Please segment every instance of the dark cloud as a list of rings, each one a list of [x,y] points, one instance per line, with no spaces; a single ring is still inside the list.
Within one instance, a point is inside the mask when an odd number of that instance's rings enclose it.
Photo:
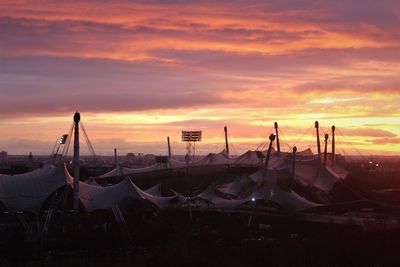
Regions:
[[[1,113],[35,113],[70,112],[77,109],[90,112],[111,111],[129,111],[155,109],[170,109],[182,107],[193,107],[201,105],[209,105],[221,103],[224,101],[198,82],[205,77],[191,74],[180,73],[179,70],[173,70],[149,64],[139,64],[106,60],[86,60],[67,58],[23,57],[25,58],[7,58],[2,61],[0,72],[2,97],[4,101],[0,107]]]

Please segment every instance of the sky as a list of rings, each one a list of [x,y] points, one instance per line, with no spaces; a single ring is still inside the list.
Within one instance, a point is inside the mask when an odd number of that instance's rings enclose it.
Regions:
[[[273,122],[278,121],[281,131],[282,150],[288,150],[295,145],[301,150],[310,147],[315,151],[314,121],[318,120],[321,126],[321,137],[334,124],[337,129],[338,152],[344,154],[368,154],[400,155],[400,2],[396,0],[270,0],[222,1],[178,0],[130,1],[126,0],[100,1],[0,0],[0,150],[5,150],[12,154],[50,154],[57,138],[70,130],[74,113],[77,109],[81,114],[83,123],[97,154],[111,155],[116,147],[121,155],[128,152],[167,154],[166,135],[171,137],[173,154],[183,154],[186,146],[180,140],[181,130],[203,130],[203,141],[197,144],[198,153],[217,152],[224,148],[224,126],[228,127],[231,150],[237,154],[258,148],[272,131]]]

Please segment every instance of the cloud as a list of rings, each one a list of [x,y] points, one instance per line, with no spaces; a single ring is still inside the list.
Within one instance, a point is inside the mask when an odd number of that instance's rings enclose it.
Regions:
[[[380,139],[367,140],[370,142],[376,145],[393,145],[400,144],[400,138],[378,138]]]
[[[52,132],[52,126],[58,125],[57,131],[63,130],[64,118],[78,109],[88,118],[94,137],[106,140],[116,138],[131,143],[133,136],[143,144],[159,138],[155,133],[176,134],[181,128],[193,125],[204,128],[209,134],[209,143],[215,143],[222,126],[228,125],[241,144],[250,144],[275,121],[281,122],[290,140],[298,139],[300,133],[317,119],[327,124],[335,124],[360,144],[366,144],[365,137],[394,139],[399,133],[393,126],[400,113],[400,78],[400,47],[399,2],[394,0],[364,1],[361,6],[359,1],[288,0],[212,1],[130,1],[126,0],[93,2],[84,0],[63,2],[47,0],[17,2],[5,0],[0,7],[0,87],[2,101],[0,108],[1,124],[7,126],[0,136],[0,140],[6,140],[14,133],[20,140],[28,129],[47,129],[46,137],[60,134]],[[387,122],[380,130],[366,125]],[[45,137],[37,136],[31,138],[44,141]]]
[[[389,131],[379,129],[369,128],[345,128],[341,128],[340,131],[346,136],[350,136],[369,137],[374,137],[389,138],[393,138],[397,136],[397,135]]]

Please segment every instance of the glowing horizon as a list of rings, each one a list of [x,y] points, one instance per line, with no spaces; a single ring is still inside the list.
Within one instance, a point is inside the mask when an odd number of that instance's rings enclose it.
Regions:
[[[104,1],[100,4],[87,1],[70,1],[63,3],[46,0],[35,1],[2,1],[0,9],[0,89],[2,100],[0,107],[0,150],[5,150],[12,154],[49,154],[57,137],[69,131],[74,111],[79,109],[84,124],[98,153],[111,155],[114,147],[124,152],[166,154],[165,138],[170,135],[175,153],[183,154],[184,146],[179,139],[181,130],[192,129],[204,130],[203,143],[198,145],[200,153],[213,152],[223,149],[223,126],[228,126],[231,139],[238,153],[257,148],[277,120],[284,134],[286,150],[292,146],[317,119],[323,128],[321,136],[334,124],[345,137],[339,140],[339,151],[349,154],[357,154],[352,145],[365,154],[400,155],[400,4],[390,0],[378,1],[366,1],[361,5],[354,0],[345,2],[319,1],[223,1]],[[298,145],[300,150],[316,144],[311,131]]]

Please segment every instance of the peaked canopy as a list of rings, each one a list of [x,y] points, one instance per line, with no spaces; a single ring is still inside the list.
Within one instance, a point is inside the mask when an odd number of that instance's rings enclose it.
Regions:
[[[119,183],[111,186],[104,187],[99,185],[95,185],[79,182],[79,191],[81,203],[88,211],[101,210],[110,210],[115,205],[121,202],[125,199],[133,199],[131,200],[143,199],[148,200],[160,208],[165,208],[171,205],[171,202],[177,197],[175,196],[169,197],[155,196],[143,191],[138,187],[127,177]],[[73,178],[65,167],[65,172],[68,182],[71,187],[73,186]]]
[[[161,193],[161,184],[157,184],[152,187],[146,190],[143,191],[146,192],[148,194],[155,196],[162,196]]]
[[[225,151],[221,151],[223,152],[215,153],[210,153],[204,157],[199,160],[192,163],[191,166],[208,166],[225,165],[229,164],[233,161]]]
[[[109,172],[99,176],[98,178],[103,178],[120,177],[120,176],[136,174],[152,172],[154,171],[161,170],[162,168],[162,166],[158,163],[142,168],[128,168],[120,166],[118,166]]]
[[[337,164],[333,167],[329,160],[327,166],[324,165],[319,157],[313,154],[311,150],[307,149],[308,150],[301,151],[296,154],[295,179],[305,185],[318,188],[324,191],[329,191],[333,189],[334,184],[347,177],[348,173],[342,167]],[[276,153],[272,154],[268,166],[268,170],[291,170],[292,166],[292,158],[290,153],[281,153],[280,154]]]
[[[283,189],[277,182],[277,178],[276,173],[271,174],[271,172],[267,173],[265,179],[263,178],[264,174],[264,170],[259,170],[251,176],[252,180],[256,181],[260,181],[264,180],[263,185],[259,187],[257,185],[250,197],[255,200],[267,200],[275,203],[281,206],[298,211],[307,209],[313,207],[320,206],[317,204],[309,201],[299,195],[295,192],[290,189]]]
[[[215,194],[215,190],[213,186],[209,186],[205,191],[196,196],[196,199],[204,200],[213,205],[213,206],[222,210],[233,210],[240,206],[241,205],[249,201],[249,198],[235,200],[223,198]]]
[[[265,158],[264,154],[260,151],[252,151],[250,150],[248,151],[236,158],[232,161],[232,165],[238,166],[242,166],[255,167],[262,166],[263,162]]]
[[[51,165],[47,165],[39,169],[27,173],[15,175],[0,175],[0,199],[9,211],[15,212],[20,211],[28,211],[38,213],[47,198],[58,189],[66,184],[66,177],[62,166],[58,167]]]
[[[170,159],[169,164],[171,169],[183,168],[188,167],[194,167],[219,166],[232,164],[233,160],[224,150],[218,153],[210,153],[208,154],[202,158],[196,161],[187,163],[187,162]]]
[[[181,200],[179,196],[175,195],[176,196],[166,197],[153,195],[143,191],[134,184],[132,185],[136,188],[135,189],[143,199],[145,199],[151,202],[160,208],[166,208],[171,207],[173,202],[177,203]]]
[[[218,186],[217,190],[223,194],[237,198],[238,198],[247,186],[252,180],[246,175],[241,177],[240,177],[229,183]]]
[[[79,194],[80,200],[82,204],[88,211],[101,210],[110,210],[115,205],[119,203],[123,200],[128,198],[133,199],[141,199],[140,195],[138,194],[129,178],[126,178],[117,184],[112,186],[104,187],[97,185],[88,184],[80,181],[79,184]],[[68,182],[71,187],[73,187],[73,177],[69,173],[65,166],[65,173]]]

